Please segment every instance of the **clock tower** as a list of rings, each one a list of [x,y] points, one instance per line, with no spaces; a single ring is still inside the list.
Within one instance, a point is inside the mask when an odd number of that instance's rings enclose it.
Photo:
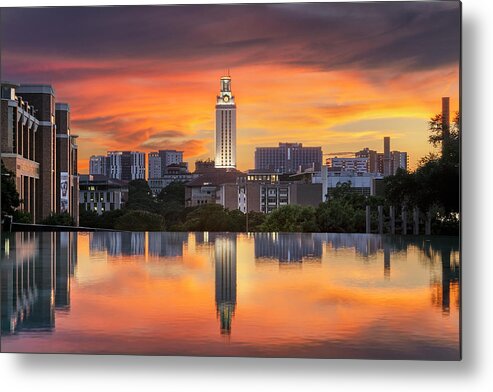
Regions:
[[[236,108],[235,99],[231,91],[231,78],[229,75],[221,77],[220,82],[220,93],[217,97],[216,106],[216,119],[215,142],[215,167],[232,169],[236,168]]]

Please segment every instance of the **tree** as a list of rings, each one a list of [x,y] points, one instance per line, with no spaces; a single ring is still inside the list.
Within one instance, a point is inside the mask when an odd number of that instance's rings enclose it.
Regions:
[[[248,211],[248,231],[251,232],[256,232],[261,231],[260,226],[265,222],[266,216],[264,213],[254,211],[250,211],[249,213]]]
[[[266,216],[265,221],[260,226],[261,231],[275,232],[311,232],[318,231],[315,215],[315,208],[310,206],[290,205],[286,205],[276,209]]]
[[[152,212],[158,212],[158,206],[155,199],[153,198],[151,190],[147,182],[141,178],[137,180],[133,180],[128,183],[128,199],[125,208],[131,210],[136,210]]]
[[[157,200],[164,203],[176,203],[184,205],[185,201],[185,184],[181,182],[171,182],[170,184],[161,190],[157,197]]]
[[[8,170],[4,164],[1,160],[1,211],[2,215],[12,215],[17,208],[19,207],[20,203],[19,195],[16,189],[15,178],[14,173]]]
[[[239,216],[237,213],[242,214],[240,211],[234,212],[226,210],[220,204],[207,204],[193,208],[187,215],[183,226],[184,230],[191,231],[245,231],[244,223],[239,222]]]
[[[165,219],[166,223],[166,227],[168,230],[177,228],[183,223],[185,212],[185,185],[180,182],[172,182],[167,187],[163,188],[157,197],[157,200],[159,212]]]
[[[131,231],[160,231],[164,230],[164,218],[160,215],[151,213],[147,211],[134,210],[128,211],[123,215],[116,219],[114,226],[114,228],[118,230]]]

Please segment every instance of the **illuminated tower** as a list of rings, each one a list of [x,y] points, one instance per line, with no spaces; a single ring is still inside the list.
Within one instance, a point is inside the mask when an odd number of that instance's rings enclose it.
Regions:
[[[215,168],[236,168],[236,109],[235,100],[231,90],[231,76],[223,76],[220,81],[221,85],[220,95],[217,96],[216,111],[215,153]]]

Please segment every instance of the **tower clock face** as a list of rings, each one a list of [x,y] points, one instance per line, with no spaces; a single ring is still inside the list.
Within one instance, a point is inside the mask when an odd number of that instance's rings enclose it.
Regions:
[[[225,102],[229,102],[229,98],[230,99],[228,95],[226,95],[223,97],[223,101]]]

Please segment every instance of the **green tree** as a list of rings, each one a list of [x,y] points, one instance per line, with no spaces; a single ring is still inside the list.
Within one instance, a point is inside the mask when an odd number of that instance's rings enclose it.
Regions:
[[[125,208],[131,210],[136,210],[152,212],[153,213],[158,212],[158,207],[157,203],[152,194],[152,192],[146,180],[140,179],[136,180],[133,180],[128,183],[128,199],[126,203]]]
[[[183,224],[184,218],[186,214],[185,209],[185,185],[180,182],[172,182],[167,187],[163,188],[157,197],[157,202],[159,206],[159,213],[165,218],[166,224],[166,228],[169,230],[174,230]]]
[[[237,210],[231,211],[224,209],[221,205],[215,204],[207,204],[193,208],[189,211],[183,224],[183,229],[189,231],[245,231],[245,217],[243,213]]]
[[[163,188],[157,197],[157,200],[164,203],[170,203],[174,202],[180,204],[184,206],[185,202],[185,184],[181,182],[175,182],[170,183],[167,187]]]
[[[118,230],[131,231],[162,231],[165,227],[164,223],[164,219],[161,215],[148,212],[149,211],[131,210],[133,211],[128,211],[115,220],[114,228]]]
[[[248,214],[248,231],[251,232],[256,232],[261,231],[261,226],[264,222],[267,216],[263,213],[254,211],[250,211]]]
[[[19,207],[20,203],[19,195],[16,189],[15,178],[14,173],[8,170],[4,164],[1,160],[1,211],[2,215],[12,215],[17,208]]]
[[[260,226],[261,231],[275,232],[311,232],[318,231],[318,226],[316,222],[315,212],[315,208],[310,206],[290,205],[283,206],[276,209],[266,216],[265,221]]]

